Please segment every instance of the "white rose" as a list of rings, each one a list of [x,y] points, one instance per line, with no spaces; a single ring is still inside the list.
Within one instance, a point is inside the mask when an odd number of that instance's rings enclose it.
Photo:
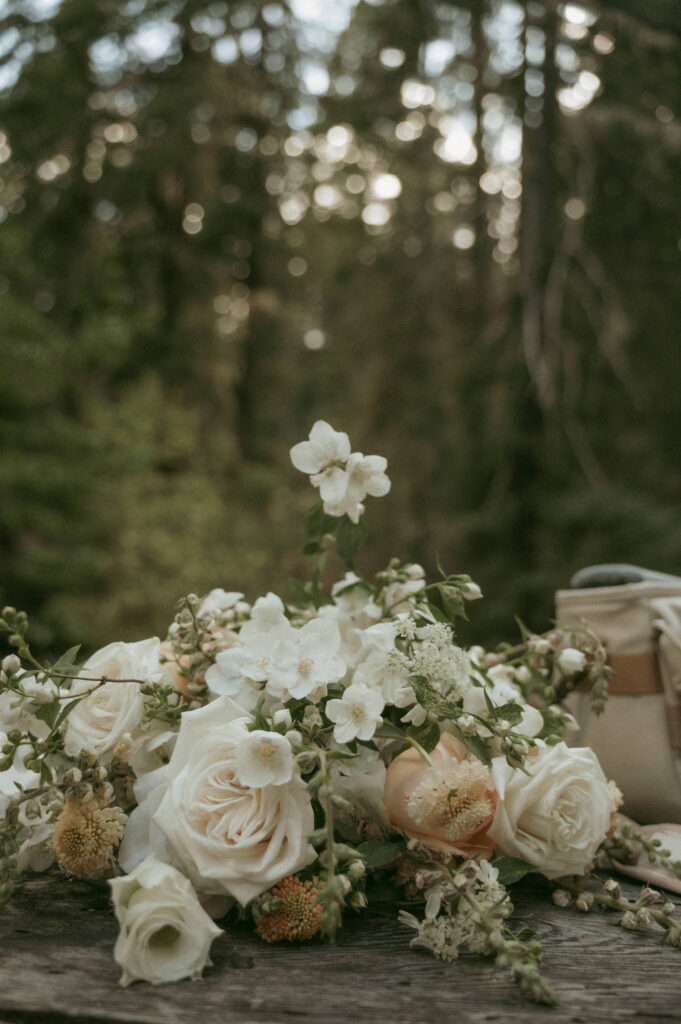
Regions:
[[[583,671],[586,666],[586,655],[581,651],[575,648],[568,648],[562,650],[558,656],[558,664],[562,672],[566,675],[571,676]]]
[[[149,856],[131,875],[110,880],[114,909],[120,925],[120,932],[114,950],[114,957],[124,971],[119,983],[125,987],[135,980],[143,980],[156,984],[171,982],[187,977],[199,978],[205,965],[210,965],[209,950],[213,939],[222,932],[203,909],[189,881],[174,868]]]
[[[297,772],[285,783],[249,787],[240,780],[238,749],[248,734],[249,716],[226,695],[197,710],[183,714],[179,736],[169,764],[143,779],[135,791],[141,802],[129,820],[118,858],[125,870],[130,870],[151,851],[185,871],[199,892],[234,896],[243,906],[289,874],[296,873],[315,859],[315,853],[306,839],[315,827],[309,793]]]
[[[592,863],[596,850],[607,834],[614,805],[605,775],[593,751],[587,748],[568,748],[563,741],[550,748],[540,741],[536,757],[527,759],[525,764],[530,776],[509,766],[503,757],[493,758],[493,775],[498,797],[496,814],[488,833],[502,854],[520,858],[537,868],[549,879],[583,873]]]
[[[144,701],[137,682],[111,682],[96,688],[75,707],[66,720],[65,736],[65,752],[74,758],[84,751],[101,758],[111,753],[123,741],[130,742],[144,715]],[[112,680],[129,679],[145,680],[149,677],[164,672],[159,660],[161,643],[157,637],[134,643],[115,642],[106,646],[92,656],[81,669],[81,675],[90,678],[100,678],[104,676]],[[92,689],[98,684],[77,679],[72,688],[74,696]]]

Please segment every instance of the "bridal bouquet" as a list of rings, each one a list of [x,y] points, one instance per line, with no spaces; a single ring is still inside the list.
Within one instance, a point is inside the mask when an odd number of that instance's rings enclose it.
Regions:
[[[16,653],[4,657],[0,681],[0,900],[7,901],[18,876],[53,863],[73,877],[108,879],[121,931],[114,950],[125,985],[139,978],[155,984],[201,975],[220,929],[213,921],[231,913],[250,920],[263,941],[332,940],[347,913],[359,912],[386,890],[401,907],[400,920],[413,932],[412,945],[453,961],[463,949],[493,955],[498,966],[510,969],[527,997],[551,1004],[554,993],[540,972],[541,947],[530,929],[514,932],[509,887],[530,871],[549,879],[555,903],[586,911],[595,904],[617,910],[626,929],[661,928],[663,941],[681,946],[681,926],[672,904],[647,887],[636,900],[625,900],[613,878],[600,881],[590,872],[611,854],[620,861],[644,851],[669,868],[669,854],[616,818],[621,796],[589,749],[567,746],[563,738],[573,721],[559,700],[573,685],[589,684],[595,712],[603,708],[610,671],[601,642],[585,627],[522,634],[519,642],[493,651],[457,646],[455,622],[482,593],[467,575],[446,575],[429,584],[421,566],[393,561],[371,580],[357,574],[355,559],[364,534],[364,499],[388,494],[387,460],[352,451],[348,437],[320,420],[290,454],[294,467],[308,475],[320,498],[305,519],[310,576],[288,603],[272,592],[248,604],[243,594],[221,590],[184,597],[166,638],[111,643],[80,664],[74,648],[53,664],[41,664],[30,649],[26,614],[5,607],[0,623]],[[326,561],[338,556],[345,574],[325,592]]]

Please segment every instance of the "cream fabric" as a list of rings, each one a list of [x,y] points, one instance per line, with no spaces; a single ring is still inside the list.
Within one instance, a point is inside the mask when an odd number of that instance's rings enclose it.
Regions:
[[[636,695],[611,693],[602,716],[589,714],[589,693],[574,692],[566,703],[581,727],[573,742],[593,747],[606,774],[617,782],[624,795],[624,812],[641,823],[666,822],[681,823],[681,765],[679,748],[681,744],[681,583],[646,581],[617,586],[558,591],[556,598],[556,618],[559,625],[568,625],[583,620],[601,637],[611,654],[621,655],[653,653],[657,660],[662,686],[661,692]]]

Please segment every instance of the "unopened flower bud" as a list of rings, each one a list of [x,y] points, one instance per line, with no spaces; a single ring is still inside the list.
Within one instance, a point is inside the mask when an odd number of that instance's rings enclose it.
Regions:
[[[14,654],[8,654],[2,661],[1,666],[3,671],[9,676],[16,675],[21,669],[21,660]]]
[[[578,896],[575,902],[578,909],[585,912],[589,911],[592,907],[594,903],[594,897],[592,893],[588,892],[581,892]]]
[[[358,891],[353,891],[349,896],[347,901],[349,906],[356,910],[360,910],[365,909],[368,905],[368,900],[364,892]]]
[[[349,878],[346,874],[342,874],[337,876],[337,881],[341,892],[343,896],[347,895],[352,889],[352,884]]]
[[[568,647],[561,651],[557,659],[558,665],[562,672],[567,676],[571,676],[583,671],[586,665],[586,657],[583,652],[575,648]]]
[[[286,708],[281,708],[274,712],[272,721],[275,726],[283,726],[285,730],[290,729],[292,722],[292,717],[290,711]]]
[[[515,678],[518,683],[525,684],[530,682],[532,677],[529,668],[525,665],[517,666],[514,671]]]
[[[425,577],[425,570],[418,562],[404,566],[404,571],[406,576],[411,579],[421,579]]]
[[[620,925],[624,928],[630,930],[636,930],[638,927],[637,916],[631,911],[626,911],[623,915],[620,921]]]
[[[285,738],[293,745],[298,745],[302,744],[303,740],[301,733],[297,730],[290,730],[285,733]]]
[[[457,725],[461,733],[465,736],[471,736],[477,733],[477,723],[471,714],[464,714],[458,718]]]
[[[641,891],[639,899],[640,903],[644,906],[649,905],[657,901],[661,898],[661,893],[658,891],[646,886]]]
[[[662,911],[665,915],[670,916],[674,914],[676,909],[674,903],[670,901],[666,901],[661,908]]]
[[[603,884],[604,889],[610,894],[617,898],[619,898],[621,891],[619,883],[615,879],[609,878]]]
[[[571,896],[567,891],[559,889],[555,889],[552,895],[552,899],[555,905],[562,908],[567,907],[571,901]]]
[[[363,861],[359,860],[355,860],[350,863],[346,870],[347,875],[353,883],[365,876],[366,872],[366,867]]]
[[[547,638],[536,635],[529,638],[528,643],[528,647],[531,652],[536,655],[543,655],[549,652],[551,646]]]
[[[483,596],[480,586],[473,582],[469,582],[464,589],[463,594],[464,599],[470,601],[481,599]]]
[[[651,924],[652,920],[652,916],[647,908],[643,907],[637,911],[636,916],[637,921],[640,926],[645,927]]]

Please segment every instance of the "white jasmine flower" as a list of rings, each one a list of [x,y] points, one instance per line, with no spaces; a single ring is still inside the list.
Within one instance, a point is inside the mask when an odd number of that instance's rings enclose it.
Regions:
[[[281,599],[270,591],[265,597],[258,598],[252,608],[250,620],[243,625],[239,634],[241,640],[244,644],[254,636],[262,637],[263,634],[272,634],[271,639],[280,635],[285,635],[292,627],[285,614],[285,607]]]
[[[526,665],[520,665],[514,669],[514,676],[517,683],[526,684],[530,682],[532,677],[530,670]]]
[[[587,662],[586,655],[581,651],[575,648],[568,647],[564,649],[559,653],[557,661],[559,667],[564,674],[569,676],[574,675],[584,670]]]
[[[267,691],[279,698],[285,689],[294,699],[310,698],[316,689],[342,679],[346,670],[345,662],[339,657],[341,638],[337,624],[332,619],[318,618],[310,621],[297,630],[293,629],[277,642],[272,651],[271,666]]]
[[[425,577],[416,578],[393,582],[384,589],[381,595],[381,600],[384,607],[389,614],[398,615],[403,613],[410,614],[415,606],[415,596],[423,591],[425,586]]]
[[[114,957],[123,970],[120,984],[125,987],[137,979],[157,984],[171,982],[187,977],[198,978],[206,965],[210,965],[209,951],[212,941],[221,932],[201,906],[190,882],[174,868],[149,856],[131,875],[110,880],[114,909],[120,925],[120,932],[114,950]]]
[[[389,492],[391,484],[386,474],[387,460],[381,456],[365,456],[361,453],[352,453],[347,461],[346,468],[345,492],[341,498],[333,500],[328,497],[325,502],[325,511],[332,516],[348,515],[353,522],[357,523],[364,510],[363,499],[368,495],[376,497],[383,496]]]
[[[243,785],[251,787],[261,787],[288,783],[293,776],[293,756],[289,742],[280,733],[261,730],[253,730],[236,747],[236,768],[238,776]]]
[[[473,582],[468,582],[463,592],[463,596],[465,600],[474,601],[482,598],[483,596],[480,586]]]
[[[240,603],[244,596],[243,593],[233,592],[227,592],[221,588],[214,588],[209,593],[202,601],[198,610],[199,616],[210,612],[225,612],[234,608]]]
[[[319,420],[313,426],[310,432],[308,441],[301,442],[290,449],[291,460],[295,468],[310,475],[313,486],[318,487],[323,502],[333,504],[342,501],[347,490],[348,476],[345,470],[339,463],[345,464],[350,456],[350,442],[347,434],[335,431],[326,421]]]
[[[334,737],[338,743],[347,743],[355,739],[367,740],[371,739],[380,722],[380,716],[385,703],[380,693],[361,684],[352,683],[345,691],[341,699],[331,699],[326,706],[326,713],[329,719],[335,723]]]

